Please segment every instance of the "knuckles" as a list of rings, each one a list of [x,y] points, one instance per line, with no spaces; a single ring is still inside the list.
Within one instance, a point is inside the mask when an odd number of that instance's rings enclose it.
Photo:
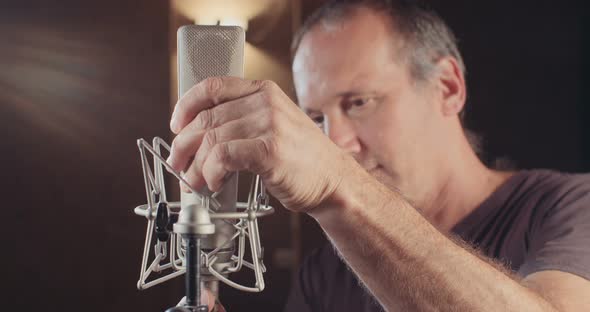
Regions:
[[[212,154],[213,152],[214,156],[219,162],[225,166],[229,165],[232,161],[231,156],[229,152],[228,145],[226,144],[217,144],[212,150]]]
[[[273,81],[269,80],[260,80],[259,82],[259,86],[261,90],[269,91],[273,91],[280,87]]]
[[[261,155],[263,159],[271,161],[276,157],[277,148],[277,144],[275,138],[271,138],[263,139],[262,138],[256,141],[258,142],[257,146],[258,150]]]
[[[209,77],[202,81],[201,83],[206,94],[208,98],[212,100],[214,104],[217,104],[218,99],[220,93],[223,86],[223,79],[220,77]]]
[[[203,142],[208,146],[212,148],[213,147],[217,144],[217,133],[215,129],[209,129],[205,134],[203,138]]]
[[[253,84],[254,88],[258,90],[263,91],[273,88],[273,84],[275,84],[273,81],[269,80],[252,80],[251,83]]]
[[[276,84],[276,83],[272,81],[268,80],[264,80],[259,82],[260,86],[259,88],[261,97],[265,104],[270,105],[274,104],[274,99],[278,93],[277,91],[281,89]]]
[[[267,112],[267,119],[268,125],[269,127],[275,135],[281,130],[281,127],[285,126],[284,118],[285,118],[282,113],[278,108],[273,108]]]
[[[283,115],[280,103],[280,92],[282,92],[280,88],[275,82],[268,80],[264,80],[259,82],[261,86],[259,94],[261,106],[261,117],[265,122],[265,126],[269,129],[276,129],[282,125]]]
[[[273,166],[279,158],[280,151],[282,127],[287,127],[290,118],[284,114],[289,111],[281,103],[286,96],[275,82],[268,80],[254,80],[250,82],[255,86],[258,105],[256,105],[260,122],[257,126],[267,129],[264,134],[252,141],[251,151],[257,156],[253,162],[246,165],[248,169],[260,172],[265,171]],[[202,142],[219,162],[227,166],[232,163],[232,156],[227,142],[219,142],[220,139],[224,140],[225,135],[217,132],[214,109],[201,110],[196,116],[196,128],[206,130]],[[224,81],[222,77],[210,77],[199,83],[201,89],[215,105],[221,97]],[[178,136],[172,143],[171,149],[175,152],[185,150],[185,145],[195,142],[185,142]]]
[[[214,123],[213,118],[213,114],[212,110],[207,109],[202,111],[197,114],[196,119],[196,127],[199,129],[207,129],[213,127]]]

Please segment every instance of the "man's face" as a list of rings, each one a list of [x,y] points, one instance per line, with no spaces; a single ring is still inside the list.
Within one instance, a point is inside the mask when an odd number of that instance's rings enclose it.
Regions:
[[[432,86],[414,86],[407,66],[396,46],[396,39],[385,17],[365,9],[360,9],[354,15],[340,22],[317,25],[305,35],[295,56],[293,64],[294,79],[299,105],[325,132],[338,146],[352,154],[359,163],[379,180],[389,186],[404,189],[406,183],[413,180],[428,168],[429,159],[432,155],[429,146],[432,140],[433,126],[438,118],[433,101]]]

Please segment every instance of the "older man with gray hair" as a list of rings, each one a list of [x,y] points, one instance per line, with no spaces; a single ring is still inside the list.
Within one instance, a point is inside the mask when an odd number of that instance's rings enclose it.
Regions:
[[[466,99],[465,69],[452,32],[435,13],[411,1],[379,0],[330,1],[308,19],[294,43],[293,75],[300,109],[271,81],[248,81],[230,77],[212,78],[196,85],[178,102],[170,128],[177,134],[170,162],[175,169],[186,171],[186,178],[196,189],[205,185],[216,191],[229,171],[248,170],[261,175],[270,192],[290,210],[307,213],[317,220],[331,242],[307,258],[292,291],[285,311],[590,311],[590,177],[543,170],[499,171],[486,167],[477,156],[461,119]]]

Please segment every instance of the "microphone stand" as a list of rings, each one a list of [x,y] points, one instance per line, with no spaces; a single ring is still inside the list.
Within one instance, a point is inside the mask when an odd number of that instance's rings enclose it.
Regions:
[[[173,226],[174,232],[180,234],[185,243],[186,250],[185,253],[186,268],[185,281],[185,295],[186,301],[178,306],[166,310],[166,312],[208,312],[208,305],[201,305],[201,239],[215,232],[215,226],[211,221],[208,209],[208,200],[200,204],[195,204],[194,195],[183,193],[181,200],[181,210],[179,214],[178,220]],[[182,205],[187,202],[191,204]]]
[[[200,266],[201,268],[200,245],[200,238],[196,235],[184,235],[183,238],[187,241],[186,258],[185,292],[186,300],[184,306],[177,306],[167,309],[166,312],[208,312],[208,305],[201,305],[201,291],[200,287],[201,283]]]

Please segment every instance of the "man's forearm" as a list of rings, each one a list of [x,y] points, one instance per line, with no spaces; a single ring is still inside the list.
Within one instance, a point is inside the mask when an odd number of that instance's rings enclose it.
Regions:
[[[371,178],[360,174],[365,183],[342,187],[345,192],[334,195],[334,200],[328,205],[317,209],[311,214],[319,223],[350,267],[385,308],[390,311],[552,311],[551,305],[531,290],[523,286],[489,262],[462,248],[437,230],[400,196]]]

